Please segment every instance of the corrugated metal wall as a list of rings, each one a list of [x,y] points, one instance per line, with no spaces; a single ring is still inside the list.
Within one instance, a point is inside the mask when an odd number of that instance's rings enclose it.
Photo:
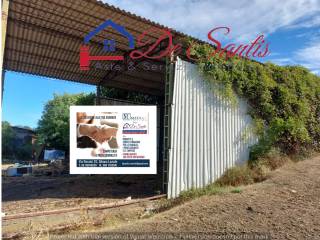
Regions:
[[[257,139],[249,131],[252,120],[247,114],[247,105],[245,101],[239,99],[237,106],[231,106],[222,98],[214,95],[207,83],[199,73],[196,65],[178,59],[175,66],[174,87],[173,92],[171,122],[171,132],[169,152],[168,181],[168,198],[177,197],[181,191],[201,187],[213,182],[221,176],[226,169],[238,164],[245,162],[248,158],[249,152],[249,146],[255,143]]]

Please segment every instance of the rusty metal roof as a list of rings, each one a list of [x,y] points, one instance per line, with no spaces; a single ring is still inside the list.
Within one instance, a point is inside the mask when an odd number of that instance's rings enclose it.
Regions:
[[[99,84],[119,88],[144,92],[162,96],[164,88],[164,68],[160,67],[155,71],[148,71],[139,64],[135,71],[121,71],[115,74],[104,66],[104,69],[95,65],[90,67],[90,71],[81,71],[79,65],[79,49],[86,35],[107,19],[111,19],[115,23],[125,27],[135,38],[151,27],[159,29],[169,29],[164,26],[135,15],[99,1],[93,0],[10,0],[5,51],[4,68],[9,70],[50,77],[95,85]],[[107,55],[103,50],[103,40],[107,36],[115,40],[117,45],[116,50],[113,54],[127,54],[129,51],[127,39],[110,27],[95,35],[90,42],[90,55]],[[184,34],[170,29],[175,40],[185,38]],[[149,35],[150,41],[156,41],[159,36],[154,32]],[[163,59],[150,62],[159,66],[164,64]]]

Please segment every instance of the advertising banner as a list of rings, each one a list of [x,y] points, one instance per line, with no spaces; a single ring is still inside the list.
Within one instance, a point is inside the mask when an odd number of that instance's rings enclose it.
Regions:
[[[70,106],[70,174],[156,174],[157,140],[157,132],[156,123],[157,115],[156,106],[120,106]]]

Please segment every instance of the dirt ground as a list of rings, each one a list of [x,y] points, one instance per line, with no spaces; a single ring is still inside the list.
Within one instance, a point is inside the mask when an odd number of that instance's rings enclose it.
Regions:
[[[159,202],[155,201],[148,203],[138,204],[112,209],[92,211],[88,213],[78,212],[54,216],[37,217],[20,221],[4,221],[2,231],[6,234],[19,231],[30,232],[26,239],[49,239],[44,235],[40,237],[34,234],[34,229],[48,229],[56,226],[80,223],[85,224],[64,229],[56,234],[67,233],[80,233],[97,232],[101,233],[114,232],[200,232],[223,233],[248,233],[253,232],[270,234],[272,239],[281,239],[313,240],[320,239],[320,156],[296,163],[290,163],[279,169],[270,173],[270,177],[262,183],[239,187],[242,191],[224,193],[217,195],[201,197],[161,213],[146,215],[146,208],[157,209]],[[50,178],[40,178],[39,182],[31,179],[29,183],[22,180],[24,178],[15,178],[16,184],[5,182],[13,180],[4,179],[3,211],[10,214],[30,211],[54,209],[95,203],[104,203],[132,195],[133,198],[146,197],[137,195],[140,191],[151,195],[155,194],[153,186],[144,181],[132,185],[123,178],[106,178],[98,179],[91,176],[62,178],[58,180]],[[112,188],[115,183],[119,184],[117,189]],[[97,189],[99,189],[101,196],[97,196]],[[47,181],[51,184],[40,185]],[[29,190],[32,185],[34,190]],[[8,186],[16,186],[12,189]]]
[[[37,211],[45,211],[59,208],[70,207],[75,207],[106,203],[126,198],[130,196],[136,199],[156,195],[159,184],[155,183],[155,177],[133,176],[108,176],[98,175],[92,176],[86,175],[82,176],[78,176],[66,175],[68,176],[50,177],[4,177],[2,183],[3,192],[2,193],[2,211],[8,215],[17,213],[21,213]]]
[[[127,198],[139,199],[159,194],[159,179],[157,176],[135,175],[128,176],[114,175],[84,175],[80,176],[70,175],[65,176],[51,177],[40,176],[40,177],[27,176],[23,177],[2,177],[2,212],[8,215],[64,209],[76,207],[84,207],[118,202]],[[44,233],[60,227],[67,227],[67,229],[79,228],[83,225],[88,225],[92,226],[105,221],[104,219],[108,218],[106,225],[111,227],[117,222],[127,222],[139,218],[143,215],[146,204],[135,204],[119,208],[102,210],[78,211],[67,213],[18,219],[10,220],[6,220],[2,222],[2,231],[4,236],[13,236],[19,233],[26,233],[29,235],[27,239],[34,239],[34,232],[40,231]]]
[[[189,232],[222,232],[226,233],[259,232],[271,234],[272,239],[292,239],[301,240],[305,239],[309,240],[320,239],[320,155],[311,159],[296,163],[291,163],[271,173],[270,178],[264,182],[244,187],[242,187],[241,193],[228,193],[220,195],[209,196],[205,196],[182,205],[165,212],[158,214],[151,218],[120,226],[115,230],[122,232],[168,232],[172,231]]]

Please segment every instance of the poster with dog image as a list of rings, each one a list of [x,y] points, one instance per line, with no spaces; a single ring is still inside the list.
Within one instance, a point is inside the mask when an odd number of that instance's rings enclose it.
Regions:
[[[156,174],[157,141],[156,110],[156,106],[120,106],[70,106],[70,174]]]

